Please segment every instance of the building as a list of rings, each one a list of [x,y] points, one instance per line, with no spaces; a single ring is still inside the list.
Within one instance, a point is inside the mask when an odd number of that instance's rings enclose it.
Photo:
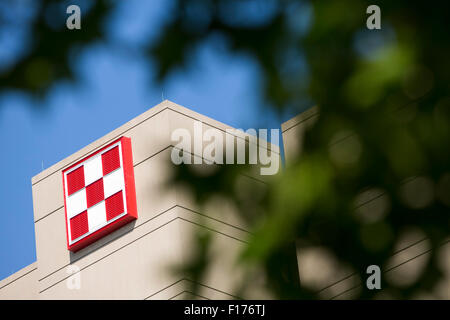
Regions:
[[[201,286],[200,295],[208,298],[219,299],[231,299],[232,288],[244,277],[230,263],[248,235],[238,216],[230,212],[225,213],[226,207],[201,213],[186,191],[166,185],[174,168],[170,158],[172,148],[171,133],[175,128],[184,128],[192,131],[196,120],[203,122],[203,130],[215,128],[224,135],[230,127],[166,100],[132,120],[32,178],[32,185],[37,261],[0,282],[0,299],[153,299],[190,298],[190,280],[174,273],[173,266],[183,263],[191,255],[190,239],[199,228],[205,228],[217,234],[215,246],[224,253]],[[69,250],[66,228],[62,172],[123,136],[131,138],[138,218],[80,250],[73,252]],[[70,289],[71,275],[79,269],[80,289]],[[261,290],[256,290],[255,297],[265,297]],[[203,219],[200,226],[198,219],[200,215]],[[257,180],[245,178],[255,184]],[[279,154],[278,146],[273,149]],[[86,182],[90,179],[86,172]]]
[[[37,261],[19,271],[0,282],[0,299],[234,299],[233,292],[245,276],[233,263],[249,234],[242,219],[226,204],[199,208],[186,189],[167,185],[174,170],[170,157],[174,145],[170,137],[174,129],[184,128],[193,133],[196,120],[203,122],[203,130],[214,128],[227,137],[230,127],[166,100],[32,178],[32,185]],[[77,222],[81,227],[74,229],[75,223],[67,222],[66,213],[70,220],[82,216],[78,211],[88,212],[95,205],[86,204],[74,214],[67,213],[65,201],[90,181],[102,178],[101,170],[87,169],[88,166],[101,168],[100,160],[117,142],[120,137],[130,138],[132,153],[131,166],[134,172],[135,200],[138,219],[133,218],[133,208],[128,205],[134,201],[128,195],[125,149],[122,164],[125,174],[124,183],[115,186],[113,192],[107,191],[107,176],[109,172],[103,163],[104,190],[101,198],[106,203],[109,196],[118,190],[127,194],[120,203],[126,208],[127,221],[110,229],[78,247],[76,239],[86,239],[105,229]],[[314,282],[324,298],[350,298],[359,285],[352,276],[336,267],[320,251],[306,256],[299,246],[297,254],[300,279]],[[215,234],[213,248],[219,253],[202,283],[196,283],[200,289],[195,297],[190,289],[194,281],[173,271],[173,266],[186,262],[194,252],[191,246],[192,237],[201,229]],[[393,259],[392,274],[400,277],[415,269],[427,255],[427,242],[413,237],[407,239]],[[281,125],[287,166],[291,158],[301,153],[301,134],[306,126],[318,116],[318,110],[313,108]],[[271,299],[270,293],[265,291],[263,281],[253,283],[243,297],[253,299]],[[81,165],[86,166],[82,185],[70,188],[67,175]],[[268,176],[261,176],[256,169],[252,177],[242,177],[250,183],[263,185]],[[448,280],[443,285],[443,298],[450,298],[447,290],[450,286]],[[279,147],[269,144],[268,148],[280,156]],[[113,214],[108,220],[112,223],[121,219],[120,215]],[[324,275],[311,274],[312,270],[326,270]],[[368,205],[376,203],[377,195],[373,195],[372,199],[367,200]],[[97,158],[97,166],[83,161]],[[233,136],[232,139],[242,139],[246,136]],[[450,247],[448,243],[445,248],[448,254]],[[98,226],[107,226],[104,221]]]

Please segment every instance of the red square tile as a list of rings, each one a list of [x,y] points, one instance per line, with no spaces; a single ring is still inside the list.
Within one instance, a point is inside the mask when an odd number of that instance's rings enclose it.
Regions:
[[[106,213],[107,219],[108,221],[119,215],[124,212],[124,208],[123,197],[122,191],[119,192],[111,196],[105,200],[106,204]]]
[[[89,208],[101,201],[104,200],[104,194],[103,177],[95,182],[86,187],[86,193],[87,207]]]
[[[84,167],[82,166],[67,174],[67,181],[68,195],[70,195],[83,188],[84,188],[85,184],[84,173]]]
[[[70,219],[71,236],[73,240],[83,235],[89,231],[88,222],[87,211],[85,211]]]
[[[120,160],[119,147],[117,146],[112,149],[108,151],[103,154],[102,155],[103,175],[105,175],[115,170],[120,167]]]

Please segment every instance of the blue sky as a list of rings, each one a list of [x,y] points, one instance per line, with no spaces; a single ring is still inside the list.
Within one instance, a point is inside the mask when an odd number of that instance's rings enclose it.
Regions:
[[[243,128],[278,128],[281,121],[287,120],[291,115],[280,118],[264,110],[264,101],[260,94],[259,70],[256,63],[248,56],[233,56],[223,51],[212,43],[206,43],[199,51],[190,68],[174,72],[161,87],[153,82],[154,63],[144,59],[138,52],[125,52],[101,43],[90,47],[75,64],[82,79],[80,87],[62,83],[56,84],[41,106],[25,95],[15,92],[0,96],[0,135],[3,139],[3,155],[0,159],[0,174],[2,178],[0,197],[3,206],[0,227],[0,279],[4,278],[36,260],[31,183],[31,177],[68,156],[162,101],[162,91],[165,98],[232,126]],[[121,6],[112,16],[107,26],[110,38],[126,41],[138,48],[143,38],[154,38],[170,12],[170,2],[164,0],[152,1],[129,0],[121,2]],[[15,45],[0,35],[0,53],[15,50]]]

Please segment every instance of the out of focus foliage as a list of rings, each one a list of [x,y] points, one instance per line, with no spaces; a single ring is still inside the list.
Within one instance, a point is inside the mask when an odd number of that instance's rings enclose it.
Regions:
[[[105,38],[105,20],[113,5],[110,1],[101,0],[97,1],[69,1],[53,0],[31,1],[1,0],[0,5],[0,37],[5,47],[0,51],[0,93],[9,90],[19,90],[32,93],[37,97],[42,97],[51,87],[54,82],[62,80],[74,81],[78,80],[75,74],[76,60],[84,47]],[[82,31],[71,31],[66,28],[66,20],[68,16],[65,9],[71,4],[81,5],[82,15]]]
[[[192,0],[179,2],[172,21],[165,27],[159,41],[149,52],[159,61],[159,76],[162,80],[171,70],[188,62],[197,45],[210,38],[218,38],[232,52],[249,54],[260,64],[263,77],[263,94],[276,110],[301,109],[310,100],[319,107],[320,114],[317,121],[305,133],[301,155],[296,159],[289,159],[285,169],[267,186],[268,190],[262,198],[254,196],[254,190],[250,189],[245,193],[247,201],[242,203],[242,187],[237,191],[227,172],[235,170],[225,166],[210,177],[198,176],[188,168],[181,169],[179,179],[188,183],[205,203],[219,194],[228,198],[246,218],[250,208],[262,208],[259,219],[254,220],[251,239],[242,255],[241,263],[249,267],[262,265],[271,291],[279,298],[318,298],[321,288],[300,279],[301,286],[295,286],[296,261],[292,246],[296,239],[300,254],[317,247],[334,267],[343,266],[362,281],[355,297],[366,298],[378,297],[411,298],[432,293],[446,271],[438,252],[443,242],[448,241],[450,216],[450,58],[448,23],[450,19],[450,6],[449,2],[340,0],[336,1],[236,1]],[[382,292],[365,289],[366,267],[374,264],[386,271],[390,257],[397,251],[404,235],[415,234],[416,242],[429,238],[431,254],[426,264],[417,275],[405,282],[389,281],[382,277]],[[381,8],[382,30],[367,30],[366,25],[366,7],[375,3]],[[360,210],[370,196],[380,199],[376,208]],[[208,258],[203,263],[203,271],[208,269]],[[202,270],[196,266],[196,279]],[[200,242],[202,251],[206,252],[204,242]]]
[[[176,180],[187,184],[202,204],[218,197],[232,203],[251,226],[252,234],[239,262],[250,270],[262,268],[270,290],[277,298],[319,298],[321,289],[298,278],[294,242],[304,252],[318,247],[331,261],[335,261],[365,282],[367,265],[379,265],[383,271],[405,233],[412,230],[418,240],[427,238],[430,244],[430,257],[420,273],[406,284],[384,279],[382,285],[384,297],[407,298],[433,293],[445,270],[440,262],[439,249],[449,234],[450,200],[450,40],[449,35],[450,1],[431,2],[415,0],[379,1],[347,0],[322,1],[228,0],[178,0],[169,20],[155,43],[148,43],[144,50],[148,57],[156,60],[158,68],[157,78],[162,81],[176,68],[190,63],[197,47],[212,39],[232,53],[250,55],[260,66],[265,99],[277,110],[303,111],[306,105],[319,107],[319,116],[302,138],[302,152],[298,158],[291,158],[276,177],[266,182],[266,191],[256,196],[253,188],[233,188],[241,175],[235,166],[222,166],[206,175],[181,166]],[[20,22],[28,41],[27,48],[9,64],[0,68],[0,90],[19,89],[31,92],[45,93],[56,80],[76,79],[71,60],[83,47],[105,37],[101,24],[114,2],[92,1],[82,17],[82,32],[65,32],[65,10],[60,10],[61,1],[36,1],[34,13],[20,20],[11,18],[8,4],[15,2],[4,0],[0,7],[0,28],[5,30]],[[198,253],[184,271],[190,273],[193,280],[200,282],[211,261],[208,255],[210,236],[198,235]],[[375,3],[381,8],[381,30],[368,30],[366,8]],[[382,205],[370,212],[359,210],[371,193],[382,199]],[[370,298],[381,292],[361,286],[356,297]]]

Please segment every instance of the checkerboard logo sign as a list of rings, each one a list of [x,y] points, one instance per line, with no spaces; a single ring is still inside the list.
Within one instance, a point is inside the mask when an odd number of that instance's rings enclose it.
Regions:
[[[63,171],[63,179],[68,249],[75,252],[83,248],[109,233],[137,218],[135,187],[130,138],[122,137],[87,157],[79,161]]]

